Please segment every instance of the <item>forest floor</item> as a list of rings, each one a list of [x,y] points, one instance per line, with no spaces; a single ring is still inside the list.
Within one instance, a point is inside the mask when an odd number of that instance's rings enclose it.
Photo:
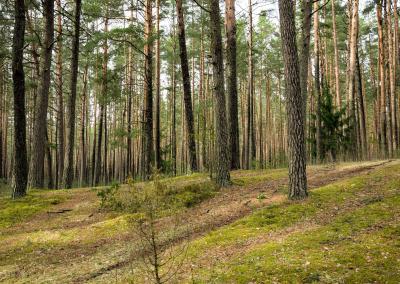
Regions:
[[[286,195],[288,178],[286,169],[239,171],[232,172],[233,186],[216,190],[207,176],[200,174],[162,179],[163,184],[174,189],[173,193],[181,198],[183,206],[171,215],[166,214],[157,221],[158,229],[164,233],[163,245],[172,253],[185,251],[176,257],[179,269],[171,282],[182,283],[398,283],[400,276],[400,160],[369,162],[314,166],[308,167],[309,198],[304,201],[288,201]],[[67,190],[32,190],[22,199],[14,201],[4,194],[0,194],[0,283],[150,283],[149,279],[143,268],[140,240],[132,225],[133,213],[100,209],[100,202],[95,190],[88,188]],[[128,186],[121,186],[122,190],[130,192]]]

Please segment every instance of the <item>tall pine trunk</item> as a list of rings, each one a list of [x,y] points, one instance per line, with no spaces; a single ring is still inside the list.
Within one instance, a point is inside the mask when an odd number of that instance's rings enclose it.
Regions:
[[[300,76],[301,90],[304,102],[303,107],[304,105],[303,113],[304,111],[304,117],[306,116],[307,98],[307,92],[308,94],[307,88],[309,63],[310,43],[311,22],[312,16],[312,6],[313,0],[303,0],[301,6],[302,4],[302,35],[301,33],[302,41],[302,45],[300,59]]]
[[[23,56],[25,27],[25,5],[24,0],[14,0],[15,14],[15,21],[13,33],[12,58],[13,97],[14,101],[14,167],[13,171],[14,177],[12,197],[16,198],[24,196],[26,193],[28,169],[27,158],[26,135],[26,123],[25,100],[25,78],[23,64]]]
[[[334,57],[334,63],[335,83],[335,97],[336,105],[340,110],[341,106],[340,83],[339,78],[339,56],[338,52],[337,33],[336,21],[335,6],[335,1],[331,0],[332,10],[332,16],[333,36]]]
[[[142,178],[146,180],[150,178],[151,172],[152,155],[153,143],[153,137],[152,133],[153,129],[153,99],[152,97],[153,93],[152,76],[153,78],[152,61],[153,61],[152,54],[152,45],[151,41],[152,35],[152,0],[145,0],[145,26],[144,30],[145,40],[146,43],[144,49],[145,58],[144,75],[144,88],[143,119],[144,117],[143,126],[143,147],[142,151],[143,155],[142,164]]]
[[[157,33],[156,50],[156,83],[155,106],[155,120],[154,127],[155,125],[154,136],[155,136],[154,140],[155,166],[157,169],[161,169],[162,162],[161,159],[161,146],[160,142],[161,138],[160,129],[160,69],[161,65],[160,56],[160,40],[161,36],[160,31],[160,0],[156,0],[156,29]]]
[[[30,169],[30,186],[33,188],[43,188],[44,184],[44,161],[46,142],[47,116],[49,95],[52,55],[52,51],[54,43],[54,0],[43,0],[43,13],[45,21],[44,28],[45,29],[44,38],[41,48],[42,49],[40,67],[41,72],[40,85],[35,112],[35,119],[33,129],[33,139]]]
[[[229,135],[227,126],[226,109],[226,105],[224,89],[224,71],[222,47],[221,26],[221,20],[219,4],[219,0],[210,0],[210,21],[211,43],[211,50],[213,69],[213,94],[215,102],[215,107],[214,105],[216,119],[215,132],[216,130],[215,153],[214,157],[215,165],[215,181],[220,186],[224,186],[230,184],[230,175],[229,171],[230,167],[230,157],[228,141]]]
[[[235,0],[225,0],[226,13],[226,31],[227,43],[226,53],[228,70],[227,81],[228,120],[229,128],[229,137],[231,160],[231,169],[238,169],[240,166],[239,134],[238,109],[237,79],[237,73],[236,62],[237,58],[236,45],[236,30],[235,7]]]
[[[301,90],[299,70],[299,63],[297,51],[295,17],[293,3],[291,0],[279,0],[279,5],[280,25],[284,63],[286,87],[287,108],[288,118],[288,148],[289,170],[289,179],[288,194],[290,199],[301,199],[307,197],[306,157],[306,153],[304,132],[304,127],[305,119],[303,109],[303,98],[301,94]]]
[[[190,80],[187,55],[185,33],[184,18],[182,4],[182,0],[177,0],[176,4],[178,23],[178,32],[180,52],[181,67],[182,71],[183,89],[184,103],[186,126],[187,132],[187,136],[189,155],[189,160],[191,171],[197,171],[197,160],[196,149],[195,136],[192,104]]]
[[[77,83],[78,71],[79,57],[79,48],[80,26],[81,0],[75,0],[75,7],[74,30],[74,36],[72,44],[71,74],[70,89],[70,95],[68,103],[67,119],[66,132],[66,156],[63,177],[63,184],[65,188],[71,188],[72,186],[74,176],[73,165],[74,150],[75,136],[75,123],[76,105]],[[85,157],[81,157],[82,159]]]
[[[55,82],[56,92],[58,100],[57,121],[57,144],[56,167],[56,188],[60,187],[64,166],[65,145],[64,128],[64,111],[63,88],[63,80],[62,41],[62,36],[63,32],[62,27],[62,13],[61,0],[56,0],[58,13],[57,20],[57,32],[56,59]]]

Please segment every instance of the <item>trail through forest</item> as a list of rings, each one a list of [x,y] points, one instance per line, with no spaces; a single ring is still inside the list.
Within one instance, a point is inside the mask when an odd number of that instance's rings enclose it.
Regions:
[[[77,189],[68,191],[40,191],[41,196],[52,199],[55,204],[11,227],[4,229],[0,236],[3,245],[0,249],[2,271],[0,275],[0,281],[13,282],[17,279],[24,281],[56,281],[80,283],[94,281],[108,282],[112,279],[137,274],[136,267],[140,250],[136,236],[129,225],[129,215],[102,211],[98,209],[98,202],[95,192],[89,189]],[[232,177],[235,185],[221,189],[217,195],[179,214],[178,218],[182,224],[190,223],[190,228],[182,228],[182,234],[189,232],[189,240],[196,240],[212,231],[234,222],[272,204],[280,204],[286,201],[285,191],[287,184],[287,174],[285,169],[265,171],[238,171],[233,173]],[[357,207],[358,197],[343,204],[327,208],[311,220],[297,223],[282,230],[274,231],[247,240],[228,248],[222,247],[207,251],[196,261],[196,265],[211,267],[217,262],[231,258],[267,241],[279,241],[296,232],[303,232],[327,223],[334,216],[345,213],[350,207]],[[397,165],[397,160],[309,167],[308,178],[310,188],[316,188],[364,175],[391,165]],[[163,231],[171,230],[174,225],[173,217],[165,217],[157,222]],[[178,234],[171,239],[166,239],[165,242],[178,245],[184,238]],[[194,183],[209,179],[203,175],[191,179]],[[380,192],[376,188],[372,187],[366,190],[372,195]],[[188,277],[186,272],[182,277]]]

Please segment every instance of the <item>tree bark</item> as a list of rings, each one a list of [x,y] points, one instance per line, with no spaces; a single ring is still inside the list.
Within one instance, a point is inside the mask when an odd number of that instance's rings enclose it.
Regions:
[[[332,10],[332,16],[333,34],[333,38],[334,56],[334,60],[335,80],[335,97],[336,105],[338,109],[341,109],[341,100],[340,91],[339,70],[339,56],[338,52],[337,35],[336,21],[335,6],[335,1],[331,0]]]
[[[247,96],[247,135],[246,163],[246,168],[248,169],[252,167],[252,163],[255,159],[256,148],[255,146],[254,111],[254,73],[253,50],[253,31],[252,8],[252,0],[249,0],[249,28],[248,51],[248,82],[249,86]]]
[[[64,126],[64,112],[63,89],[63,82],[62,49],[62,34],[63,32],[62,27],[61,0],[56,0],[58,13],[57,22],[57,34],[56,63],[56,74],[55,82],[56,92],[58,100],[57,123],[57,144],[56,167],[56,188],[59,188],[63,174],[64,162],[65,149]]]
[[[144,119],[143,132],[143,154],[142,177],[145,180],[149,179],[151,174],[152,155],[153,143],[153,137],[152,133],[153,129],[153,97],[152,99],[153,89],[152,81],[153,77],[152,62],[153,61],[152,54],[152,44],[151,40],[152,34],[152,0],[146,0],[145,9],[145,26],[144,30],[145,40],[146,43],[144,47],[145,60],[144,73],[144,90],[143,115]]]
[[[160,30],[160,0],[156,0],[156,29],[157,33],[156,50],[156,83],[155,106],[155,129],[154,133],[155,139],[154,143],[155,143],[154,147],[155,157],[155,166],[157,169],[161,169],[162,163],[161,159],[160,132],[160,69],[161,65],[160,56],[160,37],[161,39]]]
[[[225,0],[226,30],[227,43],[226,54],[228,70],[227,81],[228,118],[229,130],[229,137],[231,160],[231,170],[238,169],[240,166],[239,134],[238,109],[237,80],[237,72],[236,63],[237,59],[236,44],[236,29],[235,6],[235,0]]]
[[[302,41],[302,46],[300,60],[300,72],[301,90],[304,102],[303,107],[304,105],[304,117],[306,116],[307,100],[307,96],[308,92],[307,88],[308,76],[308,71],[310,47],[311,17],[312,19],[312,6],[313,0],[302,0],[302,35],[301,33]]]
[[[317,105],[316,108],[316,160],[318,164],[322,158],[321,141],[321,107],[320,109],[321,104],[321,100],[320,67],[320,51],[319,28],[319,15],[318,11],[319,7],[318,1],[314,3],[314,49],[315,63],[314,61],[315,78],[315,93]]]
[[[14,0],[15,14],[15,19],[13,35],[12,56],[12,68],[13,88],[14,110],[14,169],[13,171],[14,177],[12,197],[17,198],[24,196],[26,193],[28,170],[26,140],[26,123],[25,100],[25,78],[23,66],[23,56],[25,27],[25,7],[24,0]]]
[[[41,71],[40,86],[38,94],[38,98],[35,111],[35,119],[33,129],[33,139],[31,160],[30,169],[30,187],[35,188],[44,188],[44,178],[43,167],[44,163],[47,122],[47,116],[50,82],[52,55],[52,51],[54,43],[54,0],[44,0],[43,5],[43,13],[45,21],[44,29],[45,29],[44,39],[42,45],[41,64]]]
[[[383,35],[383,29],[382,6],[382,0],[376,6],[377,13],[378,41],[378,58],[379,74],[378,78],[379,78],[378,84],[380,88],[379,97],[380,121],[380,130],[381,152],[386,156],[388,149],[388,143],[386,133],[386,101],[385,96],[386,98],[385,91],[386,90],[385,83],[385,77],[384,62],[385,60],[383,42],[384,42]]]
[[[191,94],[190,78],[187,55],[185,33],[184,18],[182,4],[182,0],[177,0],[176,4],[178,23],[178,32],[180,52],[181,67],[182,71],[183,89],[184,102],[185,116],[187,132],[187,136],[189,152],[189,160],[191,171],[193,172],[197,171],[197,159],[195,137]]]
[[[350,120],[354,129],[352,132],[352,142],[356,142],[356,133],[358,126],[356,123],[356,119],[355,98],[355,89],[356,67],[356,59],[358,44],[358,14],[359,0],[352,0],[352,6],[350,11],[351,15],[351,19],[349,23],[349,63],[348,83],[347,96],[349,104],[347,107],[349,108],[349,112]],[[358,149],[354,150],[354,154],[358,154]]]
[[[289,170],[289,179],[288,194],[290,199],[301,199],[307,197],[306,157],[304,130],[304,125],[305,119],[303,113],[303,98],[301,94],[301,90],[299,70],[299,62],[297,52],[295,18],[292,0],[279,0],[280,29],[281,31],[282,45],[286,83],[286,92],[288,123],[288,148]]]
[[[101,179],[102,169],[102,142],[103,132],[105,128],[106,117],[105,112],[106,114],[106,104],[108,88],[107,80],[108,58],[108,41],[106,37],[103,46],[103,53],[102,74],[101,93],[101,97],[98,99],[100,107],[99,120],[99,124],[97,136],[98,136],[97,141],[97,156],[95,160],[95,165],[94,186],[98,185]],[[104,30],[106,34],[108,31],[108,22],[109,20],[107,15],[105,19]],[[107,141],[104,139],[104,144]]]
[[[71,74],[70,91],[70,95],[68,103],[67,119],[66,134],[67,137],[66,142],[66,156],[63,177],[63,184],[65,188],[71,188],[73,183],[74,175],[73,167],[74,161],[75,128],[76,103],[77,85],[78,70],[79,58],[79,48],[80,26],[81,0],[75,0],[75,8],[74,31],[74,36],[72,44]],[[82,159],[85,157],[81,157]]]
[[[224,90],[224,70],[222,48],[222,44],[219,1],[217,0],[210,0],[210,20],[211,42],[211,48],[214,80],[213,81],[213,94],[215,102],[215,108],[216,124],[215,128],[216,132],[215,159],[215,181],[220,186],[227,186],[230,182],[230,175],[229,171],[230,167],[230,159],[229,146],[227,142],[229,138],[226,115],[226,106]]]

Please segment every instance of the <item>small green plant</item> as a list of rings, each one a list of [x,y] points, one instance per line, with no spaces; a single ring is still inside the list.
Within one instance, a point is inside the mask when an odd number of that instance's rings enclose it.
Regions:
[[[120,187],[119,183],[115,183],[108,187],[103,187],[99,189],[95,189],[100,200],[100,207],[103,209],[119,210],[123,208],[122,202],[118,199],[118,195],[117,197]]]
[[[133,204],[130,208],[137,212],[141,213],[140,217],[132,220],[133,226],[140,241],[139,256],[141,260],[141,267],[147,279],[154,283],[158,284],[170,282],[179,272],[182,268],[183,263],[186,261],[186,254],[188,241],[188,234],[185,228],[187,222],[178,217],[181,215],[175,213],[175,205],[168,201],[165,197],[166,186],[160,182],[157,172],[152,176],[152,181],[147,184],[144,188],[135,188],[132,181],[128,181],[133,197]],[[168,211],[173,225],[167,229],[163,228],[158,221]],[[183,240],[181,245],[175,247],[174,239],[179,239]]]
[[[264,193],[260,193],[257,197],[258,200],[262,200],[267,198],[266,197]]]

